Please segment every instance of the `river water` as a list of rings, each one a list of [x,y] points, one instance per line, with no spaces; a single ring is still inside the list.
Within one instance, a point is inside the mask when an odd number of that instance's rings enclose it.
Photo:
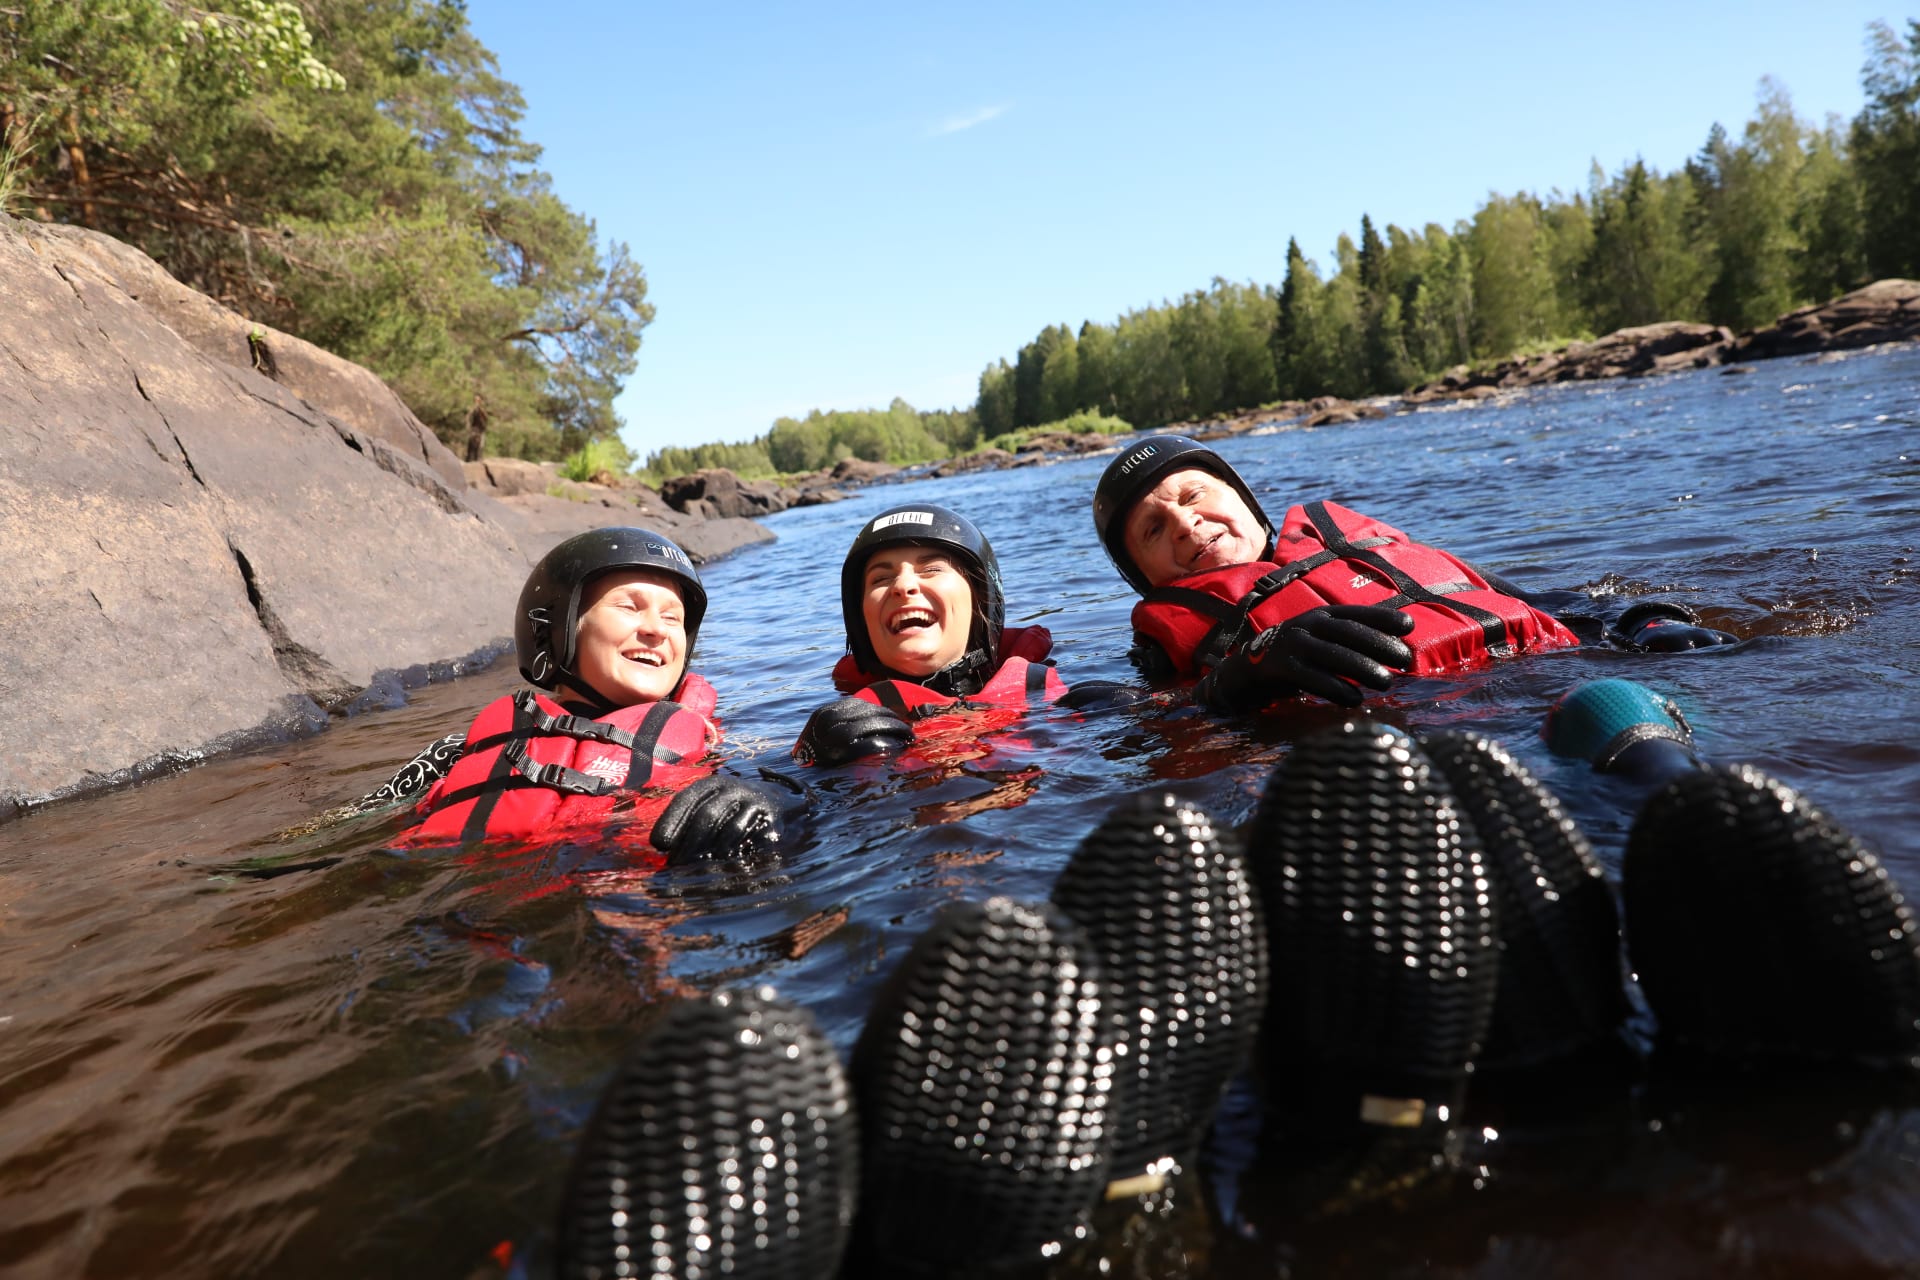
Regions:
[[[0,829],[0,1271],[21,1277],[478,1276],[544,1272],[558,1187],[579,1128],[622,1047],[661,996],[749,978],[772,982],[849,1046],[874,987],[945,902],[997,893],[1044,897],[1076,843],[1121,796],[1165,786],[1238,823],[1291,741],[1335,716],[1301,710],[1233,728],[1181,709],[1033,713],[990,757],[953,770],[897,776],[882,766],[814,776],[814,818],[777,866],[757,875],[636,874],[610,853],[577,848],[497,855],[389,852],[397,816],[286,833],[381,783],[393,766],[516,682],[508,662],[478,676],[416,690],[407,705],[341,720],[326,734],[31,814]],[[1708,653],[1648,657],[1586,650],[1517,660],[1456,681],[1403,681],[1378,713],[1411,727],[1466,726],[1501,740],[1565,799],[1613,873],[1638,795],[1544,751],[1538,726],[1551,703],[1579,681],[1624,674],[1678,698],[1709,757],[1757,762],[1834,814],[1920,890],[1920,344],[1534,393],[1515,400],[1221,443],[1277,517],[1290,500],[1329,496],[1534,587],[1679,594],[1744,643]],[[1179,1186],[1172,1211],[1107,1224],[1100,1247],[1057,1266],[1059,1275],[1910,1275],[1920,1272],[1920,1107],[1862,1081],[1782,1084],[1734,1079],[1678,1102],[1650,1086],[1600,1107],[1503,1131],[1473,1115],[1463,1171],[1395,1191],[1305,1199],[1245,1157],[1258,1121],[1238,1111],[1223,1124],[1213,1181]],[[1012,622],[1050,626],[1066,679],[1127,679],[1128,598],[1091,536],[1088,499],[1104,458],[864,491],[848,502],[773,517],[779,539],[713,566],[698,665],[719,688],[733,752],[749,764],[779,767],[842,646],[836,581],[845,544],[865,517],[904,500],[941,501],[973,516],[1000,551]]]

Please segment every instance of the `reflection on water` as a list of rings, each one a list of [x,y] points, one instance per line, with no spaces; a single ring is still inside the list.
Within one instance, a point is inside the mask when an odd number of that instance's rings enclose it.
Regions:
[[[600,849],[390,852],[400,819],[375,817],[283,841],[275,835],[357,795],[515,682],[505,665],[298,743],[28,816],[0,830],[0,1270],[24,1276],[489,1275],[523,1264],[537,1276],[569,1148],[618,1052],[664,995],[752,977],[772,981],[848,1047],[874,987],[943,903],[997,893],[1044,897],[1075,843],[1123,794],[1164,786],[1238,823],[1291,741],[1338,718],[1320,707],[1232,727],[1163,703],[1081,717],[1054,708],[1007,729],[996,754],[898,775],[879,765],[809,775],[816,817],[775,866],[640,876]],[[1534,586],[1680,593],[1746,644],[1698,655],[1548,654],[1450,681],[1405,681],[1378,712],[1412,728],[1465,727],[1495,736],[1564,798],[1614,872],[1635,795],[1546,754],[1537,734],[1543,711],[1575,682],[1626,674],[1678,698],[1711,757],[1753,761],[1814,798],[1881,851],[1898,877],[1920,887],[1920,748],[1912,737],[1920,639],[1920,346],[1889,351],[1537,393],[1508,406],[1471,405],[1345,428],[1241,438],[1220,446],[1278,510],[1292,497],[1333,497]],[[1920,1272],[1920,1113],[1903,1094],[1816,1080],[1799,1089],[1658,1079],[1628,1095],[1511,1118],[1482,1103],[1455,1169],[1408,1177],[1407,1152],[1354,1153],[1319,1169],[1276,1160],[1256,1106],[1238,1105],[1215,1138],[1212,1180],[1190,1176],[1153,1212],[1111,1209],[1100,1241],[1056,1268],[1061,1275],[1876,1275]],[[883,488],[771,520],[781,539],[712,567],[699,664],[719,689],[733,748],[756,764],[791,770],[785,753],[840,651],[837,567],[851,530],[908,491]],[[968,511],[992,536],[1007,576],[1010,623],[1045,622],[1067,679],[1127,679],[1128,600],[1092,538],[1085,503],[1103,459],[920,484],[911,493]]]

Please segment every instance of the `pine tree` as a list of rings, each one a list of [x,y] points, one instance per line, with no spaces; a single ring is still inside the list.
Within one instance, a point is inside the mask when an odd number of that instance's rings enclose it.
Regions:
[[[1870,56],[1861,76],[1868,102],[1851,126],[1851,154],[1860,185],[1864,254],[1870,275],[1877,277],[1920,277],[1920,19],[1910,20],[1905,44],[1887,24],[1875,21],[1870,27]]]

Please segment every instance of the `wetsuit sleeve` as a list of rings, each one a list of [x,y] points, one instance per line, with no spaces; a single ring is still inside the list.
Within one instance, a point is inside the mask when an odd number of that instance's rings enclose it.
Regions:
[[[354,813],[369,813],[415,799],[424,794],[434,783],[447,774],[461,754],[466,740],[465,732],[456,732],[445,736],[426,747],[407,762],[381,787],[363,797],[349,808]]]
[[[1586,645],[1603,644],[1609,637],[1611,617],[1619,611],[1584,592],[1573,590],[1556,590],[1538,591],[1523,587],[1509,579],[1470,563],[1469,567],[1499,593],[1519,600],[1554,617],[1576,635]]]
[[[1059,705],[1075,711],[1099,710],[1130,705],[1150,699],[1153,695],[1145,690],[1113,681],[1091,680],[1074,684],[1057,700]]]

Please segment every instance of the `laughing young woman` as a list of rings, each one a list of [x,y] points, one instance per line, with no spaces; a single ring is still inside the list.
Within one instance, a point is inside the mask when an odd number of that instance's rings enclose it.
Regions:
[[[867,522],[854,539],[841,569],[841,597],[848,650],[833,669],[834,687],[847,696],[816,710],[793,750],[799,759],[831,766],[901,748],[970,729],[973,737],[990,725],[966,724],[954,713],[986,708],[1015,711],[1064,699],[1082,706],[1047,660],[1053,641],[1044,626],[1007,627],[1000,568],[989,541],[971,521],[946,507],[914,503],[884,512]]]

